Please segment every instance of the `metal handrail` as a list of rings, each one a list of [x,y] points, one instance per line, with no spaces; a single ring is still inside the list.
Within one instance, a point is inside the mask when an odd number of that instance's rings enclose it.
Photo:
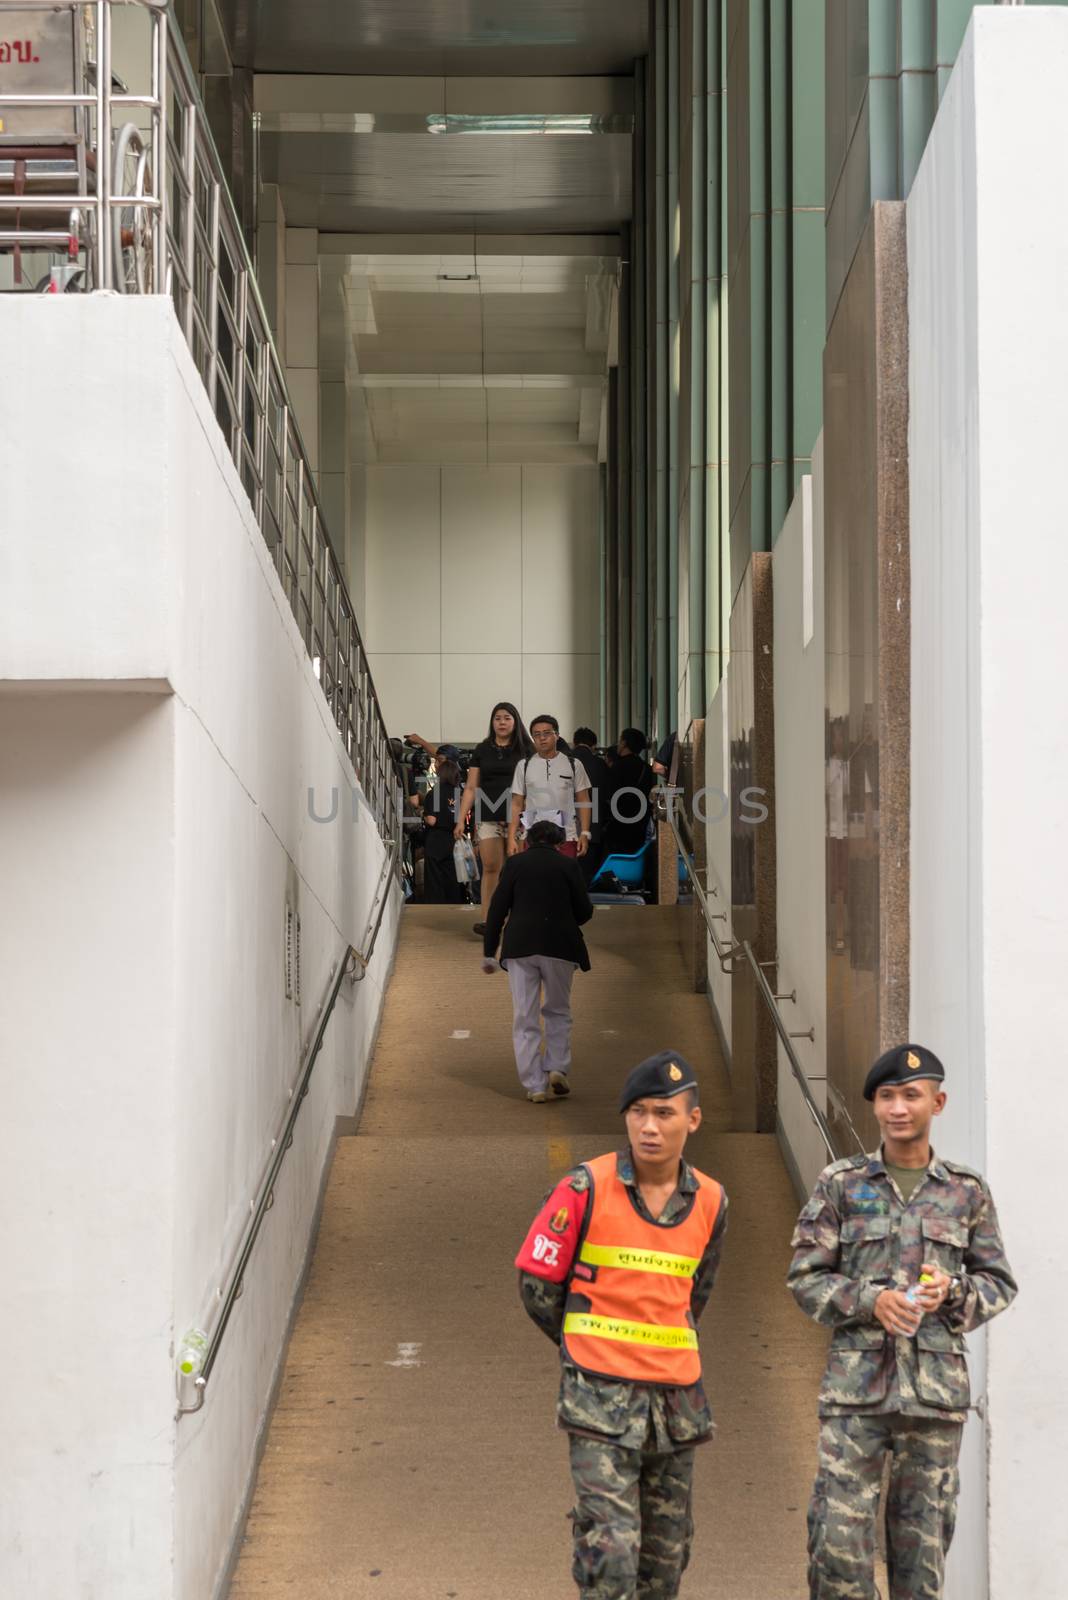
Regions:
[[[386,726],[340,562],[327,532],[319,495],[241,226],[179,31],[169,24],[165,0],[130,0],[150,17],[150,93],[115,93],[112,87],[111,6],[127,0],[89,0],[95,23],[95,86],[91,94],[0,95],[0,115],[6,106],[80,107],[95,114],[96,177],[91,193],[68,196],[0,196],[0,211],[77,211],[91,221],[85,264],[92,288],[137,292],[112,260],[113,235],[107,219],[117,207],[129,212],[152,249],[151,288],[171,294],[180,324],[345,747],[383,840],[399,836],[401,811]],[[149,112],[143,194],[117,195],[109,192],[117,110],[127,115],[129,106]],[[0,12],[66,9],[84,12],[84,0],[0,0]]]
[[[793,1036],[814,1038],[814,1029],[794,1035],[786,1027],[780,1012],[776,997],[748,940],[729,944],[721,943],[712,922],[722,914],[710,913],[707,894],[700,883],[696,864],[682,837],[674,807],[671,803],[671,796],[666,806],[666,817],[674,835],[679,852],[689,876],[722,970],[730,974],[735,969],[726,962],[742,956],[748,961],[757,984],[757,990],[767,1006],[784,1049],[793,1075],[797,1082],[805,1105],[817,1129],[831,1161],[839,1158],[828,1121],[813,1097],[810,1086],[792,1043]]]
[[[844,1097],[841,1092],[833,1083],[828,1080],[827,1085],[828,1098],[833,1102],[836,1114],[846,1125],[854,1141],[858,1152],[867,1153],[867,1146],[854,1124]]]
[[[191,1381],[197,1397],[194,1405],[182,1403],[182,1375],[178,1373],[179,1399],[178,1416],[199,1412],[206,1398],[206,1388],[237,1302],[243,1293],[245,1273],[265,1219],[274,1202],[275,1185],[286,1156],[292,1144],[295,1127],[344,978],[348,975],[354,983],[363,980],[371,961],[389,896],[389,888],[399,859],[400,841],[395,839],[385,859],[372,902],[362,950],[348,944],[331,968],[327,993],[318,1011],[316,1026],[279,1129],[271,1144],[271,1155],[255,1189],[249,1219],[238,1242],[224,1285],[218,1290],[214,1312],[206,1327],[207,1343],[201,1369]]]
[[[726,964],[741,948],[721,942],[713,925],[714,920],[727,920],[727,913],[712,912],[709,907],[709,896],[707,890],[701,885],[696,864],[692,854],[682,836],[675,807],[672,802],[682,791],[677,789],[668,789],[663,813],[672,829],[679,853],[682,858],[699,904],[722,971],[730,975],[733,969]],[[718,897],[718,887],[711,892]]]

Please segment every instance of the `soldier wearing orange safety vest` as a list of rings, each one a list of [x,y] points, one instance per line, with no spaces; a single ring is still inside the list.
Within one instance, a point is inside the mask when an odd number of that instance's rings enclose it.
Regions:
[[[524,1307],[532,1318],[561,1348],[562,1371],[557,1420],[568,1433],[575,1491],[573,1577],[586,1600],[667,1600],[676,1595],[690,1553],[693,1449],[714,1431],[703,1386],[696,1323],[712,1292],[726,1228],[727,1200],[721,1186],[682,1159],[686,1138],[701,1124],[697,1081],[690,1063],[672,1051],[642,1061],[627,1078],[619,1105],[626,1118],[628,1147],[579,1166],[552,1189],[516,1258]]]

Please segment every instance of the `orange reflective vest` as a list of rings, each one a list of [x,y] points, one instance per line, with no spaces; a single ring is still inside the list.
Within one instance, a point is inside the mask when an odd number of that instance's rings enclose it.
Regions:
[[[618,1172],[614,1152],[585,1164],[592,1180],[585,1230],[571,1270],[562,1336],[565,1359],[590,1375],[651,1384],[689,1387],[701,1378],[701,1366],[696,1329],[690,1311],[693,1278],[713,1232],[723,1195],[719,1183],[697,1172],[698,1186],[691,1207],[669,1226],[651,1222],[639,1215]]]

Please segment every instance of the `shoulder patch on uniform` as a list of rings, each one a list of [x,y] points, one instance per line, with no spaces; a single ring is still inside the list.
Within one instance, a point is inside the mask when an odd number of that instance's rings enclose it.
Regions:
[[[845,1171],[867,1165],[868,1157],[864,1155],[842,1158],[832,1163],[821,1172],[820,1178],[825,1179],[839,1175]]]
[[[944,1167],[955,1174],[973,1179],[981,1186],[985,1186],[985,1181],[980,1173],[968,1166],[945,1158],[939,1157]]]
[[[569,1177],[569,1186],[576,1193],[587,1193],[590,1186],[590,1177],[588,1171],[584,1168],[579,1168]]]

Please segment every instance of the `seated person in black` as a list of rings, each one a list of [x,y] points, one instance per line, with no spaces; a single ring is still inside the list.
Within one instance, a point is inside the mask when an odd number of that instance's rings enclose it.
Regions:
[[[612,854],[632,855],[641,849],[646,840],[650,811],[649,797],[655,785],[655,776],[643,753],[647,745],[645,734],[637,728],[624,728],[616,746],[617,753],[610,770],[610,792],[603,836],[602,861]]]
[[[424,845],[424,902],[430,904],[466,904],[466,886],[457,881],[453,854],[456,813],[455,801],[460,781],[459,769],[455,762],[445,759],[437,763],[437,785],[423,797],[422,806],[425,826]]]

